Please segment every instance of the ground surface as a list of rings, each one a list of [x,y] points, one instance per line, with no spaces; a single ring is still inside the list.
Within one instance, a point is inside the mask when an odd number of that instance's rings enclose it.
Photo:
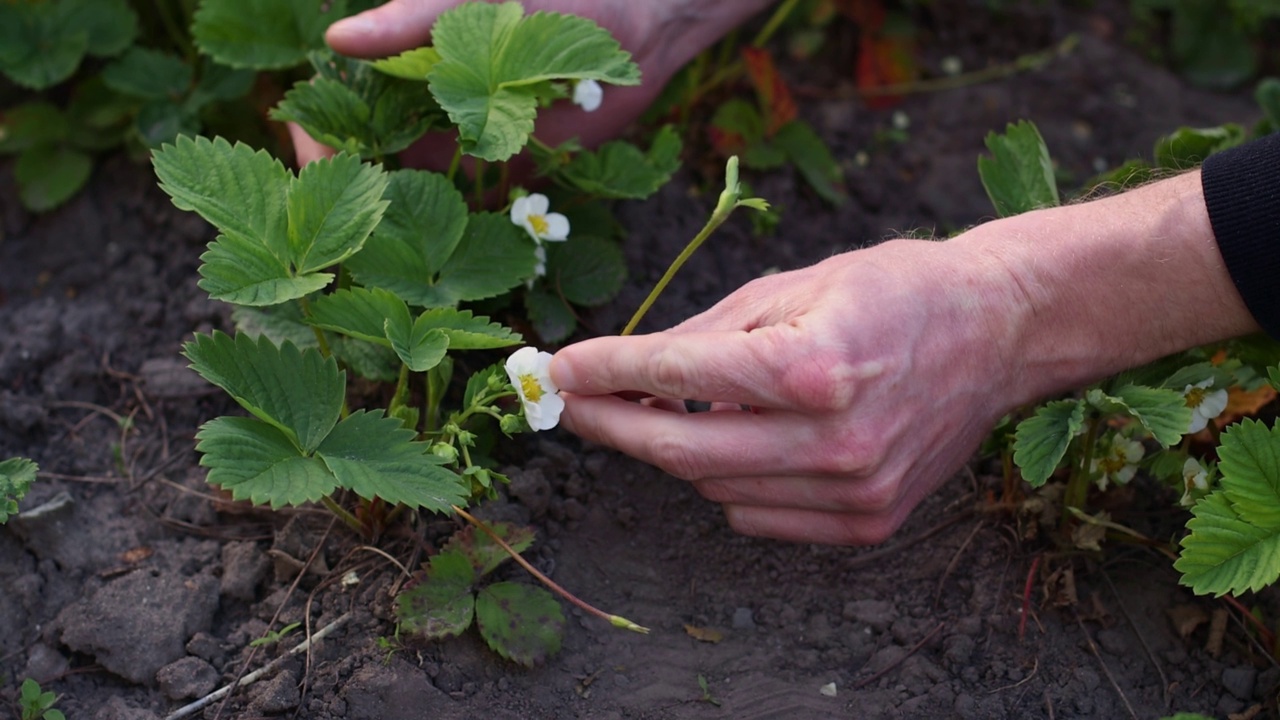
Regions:
[[[41,509],[0,531],[0,717],[11,711],[11,689],[27,675],[43,680],[71,718],[160,718],[231,680],[277,610],[282,623],[308,620],[312,629],[346,618],[309,658],[292,658],[229,701],[219,717],[398,718],[1156,717],[1185,709],[1222,717],[1273,699],[1280,672],[1258,660],[1242,630],[1231,624],[1223,653],[1207,654],[1204,626],[1182,639],[1168,616],[1172,607],[1217,608],[1179,588],[1167,562],[1151,552],[1119,549],[1073,566],[1078,606],[1052,607],[1035,584],[1024,638],[1018,636],[1026,577],[1043,547],[1019,540],[1019,525],[980,508],[995,482],[977,465],[925,502],[889,544],[871,550],[800,546],[734,536],[716,508],[654,469],[554,432],[512,457],[518,497],[488,513],[533,522],[541,538],[530,554],[542,569],[589,600],[654,628],[648,637],[616,631],[572,612],[562,653],[530,671],[499,661],[474,636],[439,645],[411,644],[389,655],[377,642],[392,633],[387,592],[398,571],[313,510],[271,514],[223,504],[206,488],[191,445],[197,425],[230,408],[184,370],[177,349],[191,332],[230,327],[224,311],[195,288],[197,256],[212,234],[200,220],[173,210],[145,168],[115,157],[98,168],[89,190],[56,214],[34,218],[18,208],[8,166],[0,190],[0,455],[29,454],[48,472],[23,507]],[[652,329],[678,321],[767,269],[797,267],[853,246],[919,227],[946,233],[990,216],[974,167],[985,133],[1021,117],[1035,120],[1066,172],[1082,179],[1098,165],[1149,153],[1155,137],[1179,125],[1253,120],[1247,99],[1196,92],[1123,45],[1113,21],[1098,10],[1064,12],[1039,3],[998,16],[971,2],[964,12],[932,11],[924,56],[929,67],[954,54],[970,69],[1005,61],[1080,32],[1079,48],[1037,73],[905,100],[910,139],[901,144],[877,141],[891,117],[840,95],[833,63],[789,67],[792,82],[810,89],[801,109],[848,166],[852,203],[832,211],[785,174],[753,179],[756,191],[784,210],[778,237],[754,237],[743,223],[731,226],[694,260],[648,321]],[[597,332],[613,331],[701,222],[708,205],[684,176],[656,198],[620,207],[633,279],[617,302],[588,319]],[[1177,516],[1140,501],[1118,519],[1170,537]],[[391,537],[382,546],[403,562],[413,555],[408,539]],[[293,571],[318,547],[312,569],[290,593]],[[685,626],[722,632],[720,643],[701,642]],[[252,661],[256,668],[284,651],[268,645]],[[1036,577],[1069,565],[1046,559]],[[336,582],[353,569],[359,584]],[[1274,618],[1274,597],[1259,598]]]

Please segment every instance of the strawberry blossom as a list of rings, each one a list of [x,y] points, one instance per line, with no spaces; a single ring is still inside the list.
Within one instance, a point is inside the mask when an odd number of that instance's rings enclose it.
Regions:
[[[565,404],[549,375],[549,367],[552,357],[550,353],[531,347],[524,347],[512,354],[505,363],[505,370],[522,404],[525,419],[531,428],[536,431],[551,429],[557,425]]]

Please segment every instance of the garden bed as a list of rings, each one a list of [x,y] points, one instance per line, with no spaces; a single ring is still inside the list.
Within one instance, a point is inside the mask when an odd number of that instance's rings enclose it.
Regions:
[[[1280,674],[1233,624],[1220,654],[1206,651],[1207,622],[1183,636],[1171,616],[1211,615],[1218,605],[1179,588],[1169,562],[1154,552],[1112,546],[1103,557],[1072,563],[1076,604],[1058,604],[1066,562],[1045,560],[1016,519],[986,508],[999,483],[977,462],[919,508],[884,547],[858,549],[794,545],[733,535],[719,512],[680,480],[559,431],[526,442],[511,462],[511,498],[483,509],[487,517],[531,522],[540,536],[529,555],[536,565],[583,598],[654,629],[649,636],[626,633],[572,611],[562,651],[532,671],[498,659],[473,635],[436,645],[395,638],[388,590],[403,583],[398,568],[317,510],[267,511],[225,501],[205,484],[192,446],[195,429],[232,405],[186,369],[178,348],[195,331],[232,330],[226,311],[195,286],[198,257],[213,233],[199,218],[174,209],[147,167],[116,157],[99,166],[87,191],[50,216],[28,215],[18,206],[9,164],[0,168],[0,457],[28,455],[48,474],[22,504],[30,512],[0,530],[0,689],[32,676],[57,693],[68,718],[159,718],[237,677],[249,652],[259,667],[329,623],[340,623],[311,653],[290,658],[225,704],[213,703],[195,717],[417,718],[644,717],[1143,717],[1193,711],[1221,717],[1271,702]],[[1124,45],[1117,16],[1031,5],[1000,15],[935,13],[923,44],[927,69],[954,55],[969,69],[1005,62],[1079,34],[1078,46],[1038,71],[906,99],[895,108],[909,118],[905,142],[892,139],[892,109],[870,110],[847,89],[839,47],[817,60],[783,67],[801,97],[801,110],[845,165],[851,202],[832,210],[787,172],[751,177],[753,190],[782,211],[776,236],[756,236],[744,220],[729,224],[689,263],[644,323],[652,331],[694,314],[760,273],[803,266],[842,250],[920,228],[943,235],[993,215],[975,171],[985,134],[1021,117],[1035,121],[1065,174],[1078,180],[1150,150],[1154,139],[1178,126],[1252,121],[1258,113],[1247,96],[1200,92]],[[615,332],[705,217],[711,200],[685,172],[650,201],[619,205],[631,278],[618,300],[583,319],[591,333]],[[1181,520],[1163,496],[1117,509],[1116,520],[1170,538]],[[378,547],[403,564],[420,558],[413,538],[390,533]],[[304,624],[277,644],[248,647],[272,625]],[[1272,619],[1280,609],[1269,591],[1254,599]]]

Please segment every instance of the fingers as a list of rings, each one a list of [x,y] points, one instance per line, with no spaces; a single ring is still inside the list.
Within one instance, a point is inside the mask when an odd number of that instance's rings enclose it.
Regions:
[[[429,39],[431,26],[442,11],[459,3],[442,0],[392,0],[386,4],[334,23],[326,32],[326,41],[336,52],[356,57],[373,58],[389,56],[426,44]]]
[[[889,515],[880,516],[822,511],[726,505],[724,509],[729,524],[736,532],[746,535],[771,538],[796,542],[831,545],[876,545],[884,542],[902,525],[910,508],[905,507]]]
[[[873,471],[882,460],[873,450],[872,435],[855,428],[822,431],[819,425],[796,413],[772,411],[758,413],[729,409],[690,414],[625,401],[615,396],[581,396],[565,394],[566,405],[560,424],[585,439],[607,445],[687,480],[786,476],[855,477]],[[867,504],[870,499],[854,495],[848,502]],[[725,495],[714,499],[740,501],[743,497]]]
[[[315,160],[333,156],[335,153],[334,149],[320,143],[312,138],[300,126],[291,122],[286,124],[295,152],[297,165],[301,167]]]

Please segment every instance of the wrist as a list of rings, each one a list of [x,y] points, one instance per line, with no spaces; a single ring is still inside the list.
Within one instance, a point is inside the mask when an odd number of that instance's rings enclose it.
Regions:
[[[984,224],[953,240],[965,252],[983,260],[990,271],[992,294],[999,299],[1010,361],[1010,385],[1025,394],[1020,403],[1084,385],[1120,371],[1196,346],[1258,330],[1232,283],[1215,242],[1197,172],[1190,172],[1105,199],[1033,212]]]

